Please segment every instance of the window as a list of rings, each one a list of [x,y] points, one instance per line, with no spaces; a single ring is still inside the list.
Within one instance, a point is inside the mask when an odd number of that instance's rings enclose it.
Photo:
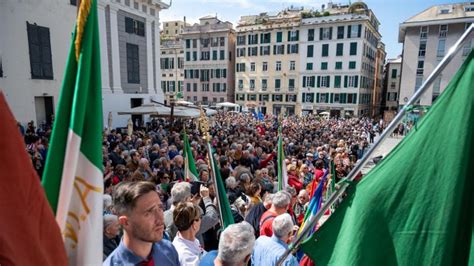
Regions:
[[[245,41],[246,37],[245,35],[240,35],[242,36],[237,36],[237,44],[238,46],[243,45],[245,45]]]
[[[470,6],[467,6],[464,8],[465,12],[473,12],[474,10],[474,5]],[[472,1],[471,4],[473,4]]]
[[[128,43],[126,44],[127,50],[127,71],[128,83],[138,84],[140,83],[139,70],[139,54],[138,45]]]
[[[327,94],[325,93],[321,93],[320,96],[320,102],[324,102],[323,103],[327,102],[328,98],[327,99]]]
[[[206,61],[210,59],[210,52],[208,51],[206,52],[201,52],[201,60],[205,60]],[[217,53],[215,50],[216,53],[215,54],[217,60]]]
[[[298,41],[299,39],[299,30],[296,30],[292,31],[288,31],[288,41]]]
[[[418,75],[416,76],[415,87],[415,91],[416,91],[421,87],[423,80],[423,75]]]
[[[356,38],[361,36],[361,29],[362,25],[358,24],[360,25],[349,25],[348,28],[347,37],[350,38]]]
[[[186,91],[189,92],[191,91],[191,83],[187,83],[186,86]]]
[[[357,42],[351,42],[350,45],[350,55],[357,55]]]
[[[307,57],[309,58],[313,57],[314,50],[314,46],[312,45],[308,45],[307,48]]]
[[[433,85],[433,95],[435,95],[439,96],[440,92],[441,78],[441,74],[436,80]]]
[[[263,55],[270,55],[270,47],[272,46],[267,45],[269,46],[261,46],[260,49],[260,54]]]
[[[248,44],[250,45],[254,44],[258,44],[258,34],[250,34],[252,35],[248,35]]]
[[[253,63],[250,63],[250,70],[251,72],[255,72],[256,70],[256,66],[255,62],[251,62]]]
[[[439,13],[442,14],[449,14],[451,12],[450,9],[441,9]]]
[[[396,78],[397,76],[397,69],[392,69],[391,74],[391,78]]]
[[[248,47],[248,56],[257,56],[258,54],[258,47]]]
[[[328,63],[326,62],[321,62],[321,70],[327,70],[328,66]]]
[[[356,61],[349,61],[349,69],[355,69],[356,67]]]
[[[141,36],[145,36],[145,23],[128,17],[125,17],[125,31],[128,33],[135,34]]]
[[[313,87],[314,89],[315,85],[315,77],[313,76],[304,76],[303,79],[303,87]]]
[[[427,38],[428,30],[428,26],[423,26],[421,27],[420,28],[420,39],[425,39]]]
[[[236,72],[245,72],[245,63],[237,63],[236,66]]]
[[[290,91],[293,91],[295,87],[295,79],[289,79],[289,82],[288,87]]]
[[[267,84],[267,79],[262,79],[262,90],[266,90],[267,88],[268,82]]]
[[[186,61],[191,61],[191,53],[190,52],[186,52]]]
[[[218,59],[222,60],[225,60],[225,50],[220,50],[220,58]]]
[[[77,6],[77,0],[70,0],[70,5]]]
[[[334,86],[336,88],[341,88],[341,76],[337,75],[336,77],[335,75]]]
[[[298,52],[298,44],[288,44],[287,47],[287,54],[297,54]]]
[[[462,56],[466,56],[470,54],[469,53],[471,52],[471,46],[472,40],[467,40],[466,43],[463,48]]]
[[[426,40],[421,40],[423,41],[420,41],[419,51],[418,56],[420,57],[424,57],[426,52]]]
[[[339,93],[334,93],[333,99],[335,103],[339,103],[340,99],[339,95],[340,97]]]
[[[191,48],[191,39],[186,39],[186,48],[189,49]]]
[[[212,60],[217,60],[217,51],[212,51]]]
[[[236,51],[237,55],[235,56],[240,57],[245,56],[246,49],[244,48],[237,48]]]
[[[255,79],[250,79],[250,90],[255,90]]]
[[[197,39],[192,39],[192,46],[193,48],[197,48]]]
[[[418,61],[417,66],[417,75],[423,75],[424,69],[423,71],[424,66],[424,62],[425,61],[422,60]]]
[[[262,65],[262,71],[264,71],[264,72],[268,70],[268,63],[267,62],[263,62]]]
[[[307,63],[306,68],[306,70],[313,70],[313,63]]]
[[[274,45],[274,53],[272,54],[276,55],[280,54],[284,54],[284,45]]]
[[[306,40],[310,41],[314,41],[314,34],[315,30],[313,29],[308,29],[308,39]]]
[[[244,80],[240,79],[238,81],[238,86],[239,90],[242,90],[243,88],[243,81]]]
[[[261,36],[261,43],[263,44],[267,44],[271,42],[271,33],[262,33]]]
[[[219,38],[220,42],[219,40],[219,44],[221,47],[225,46],[225,37],[221,37]]]
[[[348,87],[352,87],[357,88],[358,86],[358,76],[348,76]]]
[[[445,54],[445,44],[446,40],[444,39],[439,39],[438,45],[437,56],[438,57],[443,57]]]
[[[321,87],[329,87],[330,85],[330,76],[321,76]]]
[[[331,40],[332,38],[332,27],[329,27],[325,28],[320,28],[320,40]]]
[[[343,39],[344,37],[344,26],[338,26],[337,29],[337,39]]]
[[[290,66],[289,70],[292,71],[296,70],[295,69],[295,64],[296,66],[295,61],[290,61]]]
[[[337,43],[336,56],[343,56],[343,43]]]
[[[278,91],[281,87],[281,80],[279,79],[275,79],[275,89],[278,89]]]
[[[276,71],[281,71],[281,61],[276,61]]]
[[[297,95],[286,95],[286,102],[296,102],[297,98]]]
[[[193,61],[197,61],[197,52],[195,51],[192,53],[193,57]]]
[[[282,34],[284,33],[280,32],[277,32],[277,36],[276,41],[277,43],[282,42]]]
[[[322,55],[323,57],[327,57],[329,52],[328,53],[329,48],[329,44],[323,44],[322,47]]]
[[[446,38],[448,30],[448,25],[440,25],[439,32],[439,38]]]
[[[280,94],[274,94],[276,95],[272,95],[272,101],[278,102],[282,102],[283,98],[284,97]]]
[[[29,50],[31,78],[34,79],[53,79],[53,69],[51,52],[50,37],[50,33],[49,28],[38,26],[35,24],[29,24],[27,21],[27,30]]]
[[[336,62],[335,65],[335,69],[338,70],[342,69],[342,62]]]

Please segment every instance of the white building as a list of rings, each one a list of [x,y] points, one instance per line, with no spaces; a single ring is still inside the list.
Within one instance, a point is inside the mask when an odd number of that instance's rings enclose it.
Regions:
[[[166,40],[162,41],[161,48],[161,61],[160,65],[162,73],[161,87],[165,95],[173,95],[179,92],[183,92],[184,74],[184,54],[183,41],[180,39],[173,40]]]
[[[44,1],[40,4],[34,0],[19,1],[15,0],[1,0],[0,5],[0,70],[0,88],[6,96],[7,101],[16,119],[22,123],[33,120],[38,125],[45,121],[50,122],[56,106],[64,72],[71,39],[71,33],[78,8],[67,1],[55,0]]]
[[[47,0],[40,3],[33,0],[16,1],[12,0],[0,1],[0,37],[0,70],[0,87],[4,92],[17,120],[24,123],[33,119],[38,124],[49,120],[54,113],[60,91],[67,56],[70,46],[71,36],[77,13],[76,1]],[[128,117],[117,116],[116,112],[149,102],[151,98],[163,101],[163,94],[160,88],[161,75],[160,66],[159,10],[170,7],[159,0],[140,1],[120,0],[98,0],[98,9],[101,55],[101,64],[103,93],[104,125],[106,125],[109,111],[113,114],[113,126],[125,126]]]
[[[385,64],[384,82],[383,107],[383,111],[398,111],[398,100],[400,89],[401,65],[402,61],[401,57],[399,57],[395,59],[389,59],[386,65]]]
[[[452,45],[457,41],[470,24],[474,22],[474,3],[464,3],[450,4],[434,6],[419,13],[400,24],[398,41],[403,44],[402,70],[399,103],[400,108],[404,106],[415,92],[432,72]],[[449,64],[428,89],[420,99],[420,105],[429,107],[445,88],[473,47],[472,32],[468,41],[455,56]]]
[[[383,65],[384,56],[383,45],[380,41],[381,36],[378,30],[379,23],[373,12],[361,1],[348,6],[334,5],[330,4],[324,13],[315,13],[303,14],[300,31],[300,65],[302,113],[329,111],[332,115],[338,116],[353,115],[357,116],[366,115],[374,115],[370,108],[376,108],[377,103],[372,99],[381,88],[381,82],[374,82],[380,78],[379,71]],[[378,49],[383,49],[379,53]]]

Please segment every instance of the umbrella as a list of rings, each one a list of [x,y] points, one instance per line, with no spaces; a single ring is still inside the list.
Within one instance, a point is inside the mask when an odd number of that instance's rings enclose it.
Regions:
[[[179,100],[175,102],[176,104],[181,105],[186,105],[184,106],[191,105],[195,105],[191,102],[190,102],[182,100]]]
[[[319,115],[322,115],[327,116],[331,114],[328,112],[323,112],[319,113]]]
[[[228,102],[221,102],[223,103],[218,103],[217,102],[216,107],[230,107],[232,108],[239,107],[239,105],[234,103]]]
[[[138,107],[135,107],[127,111],[122,112],[118,112],[119,115],[163,115],[165,116],[170,115],[171,111],[172,110],[168,107],[161,105],[153,103],[147,103],[149,104],[144,104]]]

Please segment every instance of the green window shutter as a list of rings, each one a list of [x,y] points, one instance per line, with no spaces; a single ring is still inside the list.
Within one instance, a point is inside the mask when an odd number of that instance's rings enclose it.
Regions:
[[[303,87],[306,87],[306,78],[308,77],[304,76],[303,77]]]
[[[355,76],[354,85],[355,88],[358,88],[358,82],[359,76]]]
[[[355,92],[353,95],[353,103],[357,103],[357,95]]]
[[[332,93],[330,93],[330,103],[333,103],[333,98],[334,94]]]
[[[346,74],[344,77],[344,88],[347,88],[348,82],[348,77]]]
[[[319,33],[320,37],[319,40],[322,40],[323,38],[323,28],[320,28],[320,35]]]
[[[329,103],[329,93],[326,93],[326,103]]]
[[[333,27],[330,27],[329,30],[330,34],[329,35],[329,40],[332,40],[332,37]]]
[[[317,86],[319,89],[320,85],[320,76],[317,76]]]
[[[297,30],[296,33],[296,41],[299,41],[299,30]]]
[[[343,43],[338,43],[337,46],[336,52],[336,56],[342,56],[343,54]]]
[[[335,82],[334,87],[336,88],[340,88],[341,86],[341,76],[335,76]]]
[[[327,76],[327,87],[330,87],[330,76]]]
[[[360,39],[361,35],[361,30],[362,32],[361,28],[362,30],[362,26],[360,23],[358,26],[358,36]]]
[[[348,28],[347,34],[347,38],[348,38],[352,37],[350,36],[351,32],[351,27],[353,26],[349,25]]]
[[[282,42],[282,32],[277,32],[277,42]]]
[[[357,42],[353,42],[351,43],[350,44],[350,55],[357,55]]]
[[[320,96],[320,93],[316,93],[316,103],[319,103],[320,102],[320,98],[319,100]]]
[[[288,31],[287,34],[288,34],[287,39],[287,41],[290,41],[291,37],[291,31]]]

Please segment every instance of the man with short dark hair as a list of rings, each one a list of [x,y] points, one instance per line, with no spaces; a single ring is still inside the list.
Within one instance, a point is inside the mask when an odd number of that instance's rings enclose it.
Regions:
[[[113,194],[114,211],[118,217],[119,223],[124,228],[124,235],[119,245],[109,257],[104,261],[103,265],[161,265],[179,265],[179,261],[177,252],[170,241],[163,239],[164,225],[162,204],[158,194],[155,190],[155,185],[149,182],[125,182],[119,184]]]

